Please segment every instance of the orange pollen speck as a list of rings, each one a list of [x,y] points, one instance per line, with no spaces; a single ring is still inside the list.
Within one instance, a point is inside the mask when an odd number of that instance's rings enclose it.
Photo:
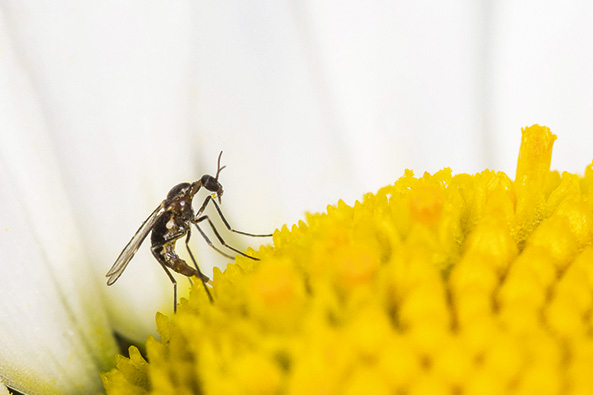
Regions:
[[[412,191],[409,196],[409,205],[412,219],[427,225],[434,224],[439,220],[442,211],[444,198],[443,193],[439,187],[431,186],[425,185],[427,186],[420,186]]]

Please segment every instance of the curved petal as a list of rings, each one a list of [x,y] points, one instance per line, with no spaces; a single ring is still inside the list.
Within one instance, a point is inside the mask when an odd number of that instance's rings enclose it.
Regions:
[[[101,382],[97,372],[112,365],[116,346],[100,299],[71,212],[50,142],[47,138],[44,120],[23,67],[17,61],[9,41],[4,19],[0,17],[0,122],[2,129],[0,137],[0,202],[3,208],[0,212],[0,246],[2,250],[0,269],[3,284],[0,288],[0,375],[10,387],[29,394],[48,394],[99,391]]]
[[[151,5],[138,1],[98,3],[81,7],[75,1],[31,5],[13,1],[7,13],[11,28],[11,35],[18,44],[20,59],[26,64],[34,88],[39,93],[64,179],[65,188],[70,198],[91,263],[112,322],[117,331],[133,339],[144,341],[147,334],[154,332],[154,313],[157,309],[172,310],[172,285],[150,253],[148,245],[144,245],[126,271],[113,287],[106,287],[105,275],[122,249],[143,221],[163,199],[170,188],[178,182],[195,179],[199,153],[188,136],[184,100],[191,88],[185,83],[189,65],[186,56],[187,41],[182,40],[187,23],[185,3]],[[65,13],[64,4],[73,4]],[[187,281],[180,281],[180,285],[186,287]]]

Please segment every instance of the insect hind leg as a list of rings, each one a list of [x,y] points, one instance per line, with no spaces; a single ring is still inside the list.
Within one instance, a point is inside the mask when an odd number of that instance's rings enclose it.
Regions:
[[[210,227],[221,244],[223,246],[242,256],[249,258],[253,260],[259,261],[259,258],[254,257],[247,254],[227,244],[226,243],[208,216],[204,215],[195,219],[193,222],[200,233],[209,246],[222,255],[231,259],[235,257],[224,252],[215,246],[213,244],[206,234],[202,230],[199,225],[200,222],[207,221]]]
[[[164,248],[161,246],[152,246],[151,251],[161,266],[165,271],[173,285],[174,295],[174,311],[176,314],[177,298],[177,282],[167,267],[166,262],[164,262],[164,258],[162,256],[158,251],[157,253],[157,249]]]
[[[159,244],[152,246],[151,250],[154,256],[165,271],[173,284],[174,292],[174,312],[176,312],[177,300],[177,282],[171,273],[169,269],[188,277],[191,283],[190,276],[198,275],[205,287],[208,296],[211,303],[213,303],[213,299],[205,283],[209,281],[209,278],[190,266],[182,259],[177,256],[172,248],[169,244]]]
[[[189,246],[189,241],[191,236],[191,232],[192,231],[188,230],[187,235],[185,242],[186,248],[194,265],[197,272],[206,292],[211,303],[213,303],[213,298],[207,285],[207,283],[211,282],[209,278],[205,275],[202,272],[199,267]]]
[[[212,202],[222,221],[228,230],[233,232],[239,234],[252,237],[272,237],[272,234],[254,234],[237,230],[231,227],[229,223],[224,216],[220,207],[212,197],[210,194],[204,201],[200,208],[197,212],[196,218],[196,222],[202,218],[203,218],[208,216],[201,216],[206,207],[208,203]],[[211,222],[210,225],[213,227]],[[220,238],[217,233],[218,238]]]

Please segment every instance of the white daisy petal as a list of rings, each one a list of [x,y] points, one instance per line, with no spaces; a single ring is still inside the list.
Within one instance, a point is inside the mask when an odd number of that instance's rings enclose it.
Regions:
[[[0,272],[3,282],[0,292],[0,375],[10,387],[29,394],[43,394],[85,392],[95,392],[102,388],[98,372],[111,366],[116,347],[91,271],[72,217],[68,201],[46,132],[44,120],[27,76],[16,58],[5,25],[0,17],[0,122],[2,129],[0,136],[0,193],[0,246],[3,250]]]
[[[98,4],[63,8],[66,2],[31,4],[13,1],[8,13],[12,34],[20,49],[19,53],[36,88],[41,92],[50,131],[65,184],[95,276],[100,283],[100,291],[116,331],[135,340],[144,341],[147,334],[154,332],[154,314],[157,309],[172,310],[173,291],[170,281],[151,255],[147,241],[116,284],[110,288],[105,285],[105,274],[141,223],[161,201],[172,186],[183,181],[193,181],[198,175],[199,152],[188,136],[185,100],[191,89],[187,84],[188,63],[187,54],[188,42],[181,40],[188,25],[186,4],[149,4],[137,1]],[[180,280],[180,288],[187,287],[187,279]]]

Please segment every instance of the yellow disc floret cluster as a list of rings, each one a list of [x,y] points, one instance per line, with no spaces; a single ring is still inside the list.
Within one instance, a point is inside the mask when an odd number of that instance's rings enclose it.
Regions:
[[[259,263],[240,257],[223,272],[215,270],[213,281],[214,304],[209,303],[200,281],[196,283],[188,300],[182,300],[178,313],[170,318],[156,314],[160,340],[149,338],[146,345],[148,363],[133,346],[129,358],[118,357],[117,368],[102,377],[108,394],[476,394],[593,394],[593,164],[586,169],[584,176],[549,171],[554,136],[549,129],[536,125],[524,129],[515,180],[500,172],[486,170],[476,175],[454,174],[448,169],[416,178],[410,170],[396,182],[350,206],[342,202],[328,208],[327,213],[308,215],[306,222],[274,232],[274,247],[262,247],[258,253]]]

